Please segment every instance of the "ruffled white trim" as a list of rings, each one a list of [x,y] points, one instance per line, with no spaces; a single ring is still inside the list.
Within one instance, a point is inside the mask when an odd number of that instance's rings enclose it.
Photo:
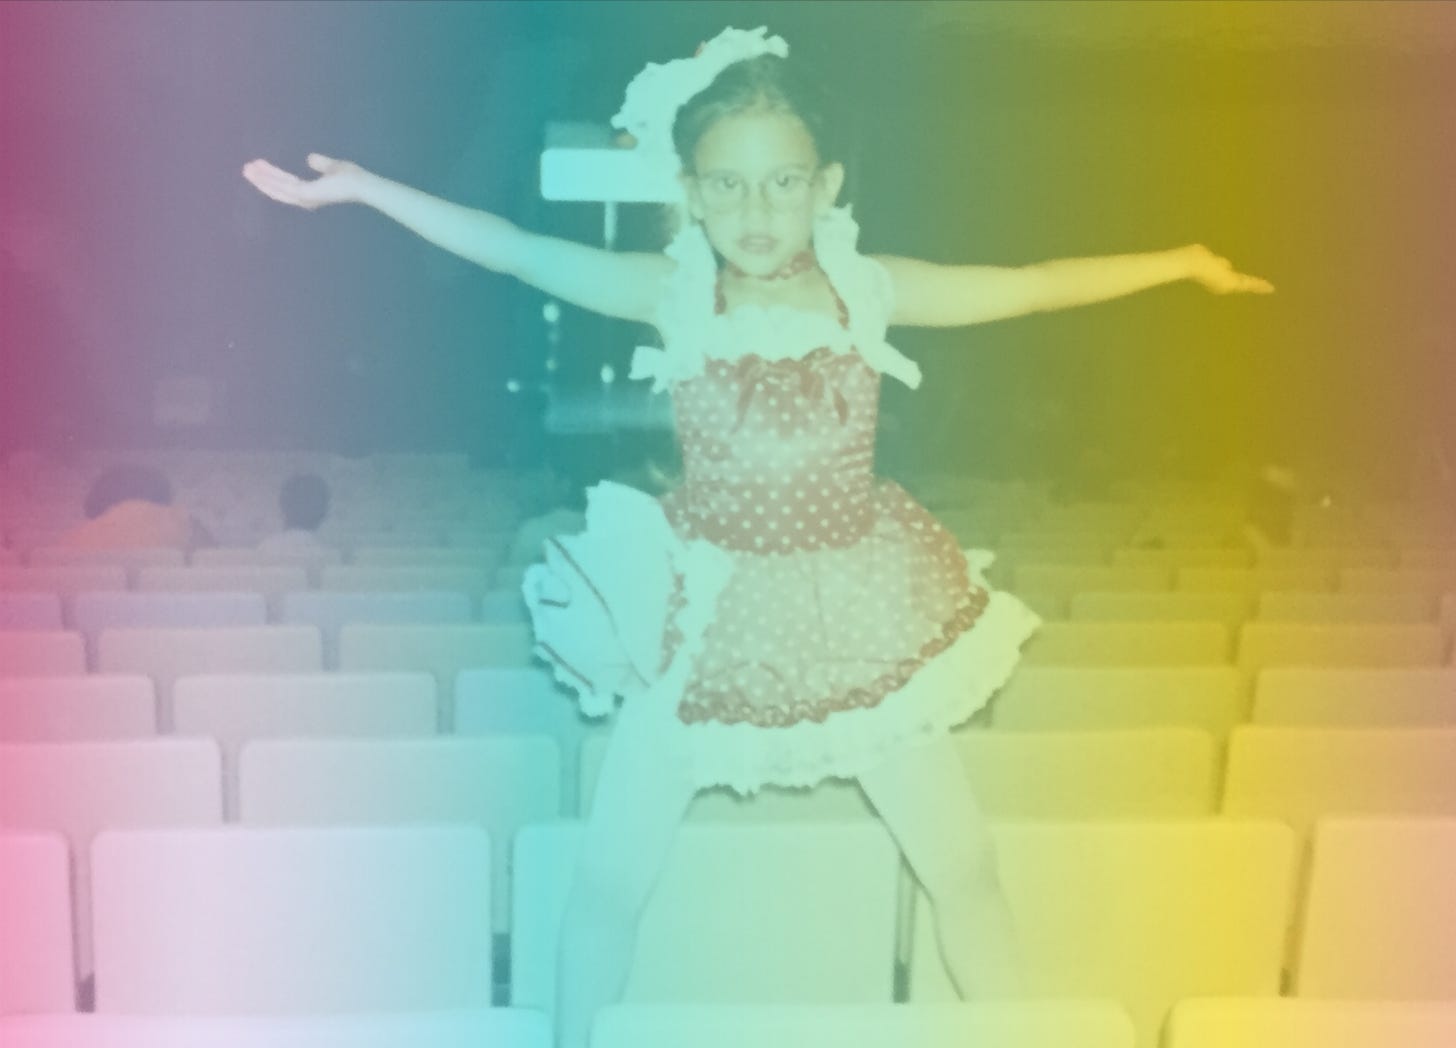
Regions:
[[[698,787],[727,786],[741,794],[751,794],[766,785],[807,789],[828,778],[856,778],[905,747],[932,742],[979,711],[1010,678],[1020,659],[1020,648],[1043,621],[1010,593],[995,591],[975,623],[946,649],[919,669],[902,687],[886,695],[875,707],[834,712],[822,723],[805,721],[787,728],[764,728],[745,723],[677,725],[690,753]]]
[[[605,482],[589,490],[586,531],[548,543],[546,563],[529,568],[522,588],[536,625],[537,654],[551,665],[558,680],[575,691],[585,717],[610,715],[619,697],[642,705],[688,754],[699,787],[725,785],[745,795],[765,786],[808,787],[830,777],[856,777],[906,745],[929,742],[976,713],[1008,679],[1020,659],[1020,647],[1042,621],[1011,594],[989,590],[988,605],[970,628],[873,708],[836,711],[823,722],[805,721],[785,729],[712,722],[683,724],[677,713],[714,617],[718,601],[733,572],[733,556],[703,540],[683,541],[674,534],[656,500],[624,485]],[[672,595],[680,581],[684,597],[674,622],[681,639],[669,664],[658,672]],[[981,573],[991,560],[989,551],[970,550],[971,580],[984,586]]]
[[[656,500],[626,485],[603,481],[587,491],[586,530],[547,542],[545,562],[527,569],[522,589],[534,622],[537,656],[550,664],[556,679],[576,692],[584,716],[597,717],[611,714],[618,696],[644,702],[675,684],[679,694],[716,608],[717,598],[732,575],[732,556],[700,540],[684,541],[676,536]],[[659,672],[670,601],[680,578],[685,598],[675,623],[682,639],[670,666]]]
[[[788,57],[788,45],[780,36],[766,37],[766,26],[753,30],[725,29],[710,41],[704,43],[696,55],[667,62],[647,64],[628,85],[622,107],[611,119],[612,126],[628,131],[637,141],[636,149],[640,155],[675,175],[681,166],[672,139],[672,127],[679,109],[694,96],[709,87],[719,74],[730,65],[765,54]]]
[[[859,229],[848,207],[834,208],[815,223],[814,244],[819,264],[849,309],[848,331],[827,315],[788,306],[740,306],[721,316],[714,313],[717,264],[705,233],[697,222],[684,225],[665,252],[678,264],[668,279],[655,322],[664,339],[664,348],[640,346],[634,355],[630,375],[634,379],[653,379],[655,392],[702,374],[706,359],[736,360],[751,354],[770,360],[799,359],[822,346],[842,355],[855,351],[872,367],[916,389],[922,378],[918,365],[884,341],[889,319],[893,312],[893,288],[888,272],[876,261],[859,254],[856,248]]]

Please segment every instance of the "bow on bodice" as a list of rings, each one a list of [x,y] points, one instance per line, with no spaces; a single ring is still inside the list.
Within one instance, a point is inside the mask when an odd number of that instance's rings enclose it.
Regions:
[[[847,424],[850,406],[842,392],[827,381],[823,368],[817,365],[820,357],[833,355],[827,348],[815,350],[804,358],[771,361],[756,355],[743,356],[733,365],[732,376],[740,390],[736,403],[735,432],[743,425],[753,401],[762,392],[802,396],[811,406],[831,402],[840,425]]]

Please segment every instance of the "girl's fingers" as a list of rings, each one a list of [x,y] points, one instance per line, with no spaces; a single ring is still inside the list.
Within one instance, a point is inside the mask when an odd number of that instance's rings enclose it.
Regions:
[[[1243,274],[1236,274],[1236,281],[1233,290],[1255,293],[1272,293],[1274,289],[1273,285],[1265,279]]]
[[[263,160],[254,160],[244,166],[243,173],[246,180],[271,199],[287,204],[311,209],[317,207],[319,203],[310,189],[313,183],[306,181]]]
[[[1228,259],[1214,256],[1212,272],[1205,278],[1206,286],[1217,293],[1245,292],[1271,294],[1274,290],[1273,284],[1262,278],[1240,273],[1236,270]]]

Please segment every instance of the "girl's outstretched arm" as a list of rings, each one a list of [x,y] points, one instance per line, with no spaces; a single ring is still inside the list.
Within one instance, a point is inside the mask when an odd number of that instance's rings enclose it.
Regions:
[[[1228,260],[1215,255],[1201,244],[1161,252],[1053,260],[1022,267],[948,266],[895,256],[876,256],[890,274],[895,291],[895,309],[891,324],[937,327],[959,326],[1095,303],[1183,279],[1195,280],[1216,293],[1246,292],[1269,293],[1275,289],[1267,280],[1238,273]]]
[[[675,263],[662,254],[616,253],[557,238],[531,233],[494,214],[458,205],[372,173],[351,162],[334,159],[310,153],[307,164],[321,176],[308,182],[259,159],[244,165],[243,176],[269,198],[310,210],[333,203],[361,203],[373,208],[432,243],[488,270],[512,276],[561,300],[612,317],[647,322],[654,316],[663,282]]]

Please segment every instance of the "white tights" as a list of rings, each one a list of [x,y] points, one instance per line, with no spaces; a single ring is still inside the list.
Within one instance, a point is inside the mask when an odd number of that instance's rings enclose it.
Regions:
[[[627,983],[639,918],[664,867],[677,829],[696,793],[686,756],[653,725],[654,717],[630,701],[623,706],[600,772],[576,873],[563,918],[557,978],[557,1041],[559,1048],[587,1048],[591,1024],[599,1009],[619,999]],[[944,738],[932,744],[904,749],[859,779],[861,787],[886,824],[931,901],[943,959],[962,997],[1017,996],[1023,986],[1011,915],[999,885],[990,835],[952,742]]]

